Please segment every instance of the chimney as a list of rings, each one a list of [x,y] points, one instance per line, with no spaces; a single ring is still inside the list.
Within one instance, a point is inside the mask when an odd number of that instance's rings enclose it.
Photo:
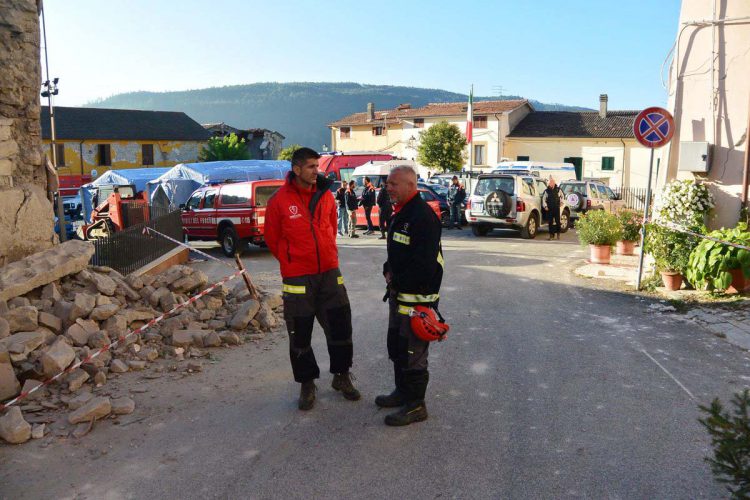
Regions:
[[[373,121],[375,117],[374,105],[375,104],[371,102],[367,104],[367,121]]]
[[[608,95],[606,94],[601,94],[600,97],[600,106],[599,115],[602,119],[606,118],[607,114],[607,109]]]

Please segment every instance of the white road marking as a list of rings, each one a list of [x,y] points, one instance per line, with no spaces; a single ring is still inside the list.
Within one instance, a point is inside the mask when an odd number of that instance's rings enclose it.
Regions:
[[[645,355],[659,367],[663,371],[681,388],[686,392],[693,401],[697,401],[695,397],[680,381],[665,368],[644,349],[641,349],[641,352]]]

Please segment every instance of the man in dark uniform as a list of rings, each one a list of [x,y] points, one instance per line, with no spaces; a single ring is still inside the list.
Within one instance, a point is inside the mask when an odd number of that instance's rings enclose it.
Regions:
[[[380,190],[377,197],[377,204],[379,208],[379,226],[381,233],[381,237],[378,239],[386,239],[386,233],[388,229],[388,223],[393,212],[392,204],[386,188],[383,186]]]
[[[387,344],[389,358],[393,362],[395,387],[391,394],[378,396],[375,401],[378,406],[388,408],[402,407],[399,411],[385,416],[385,424],[393,426],[401,426],[426,420],[428,416],[425,403],[425,394],[429,379],[428,364],[428,351],[429,343],[416,337],[412,330],[410,313],[415,305],[437,306],[443,271],[443,260],[440,243],[441,223],[432,209],[417,193],[417,174],[410,166],[395,167],[388,176],[387,187],[388,193],[394,203],[394,212],[388,228],[387,251],[388,259],[383,268],[384,276],[388,287],[389,317]]]
[[[549,235],[550,240],[554,239],[556,234],[557,239],[559,240],[561,228],[560,213],[560,209],[563,202],[563,195],[561,190],[556,184],[554,178],[550,177],[548,182],[548,186],[543,193],[542,208],[546,211],[548,219]]]

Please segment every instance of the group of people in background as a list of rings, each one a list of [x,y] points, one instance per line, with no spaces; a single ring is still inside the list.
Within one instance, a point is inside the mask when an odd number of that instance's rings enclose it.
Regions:
[[[379,239],[386,239],[388,222],[393,212],[393,207],[390,199],[385,189],[381,189],[376,195],[376,190],[369,177],[364,178],[364,188],[360,198],[356,193],[356,182],[352,180],[342,185],[336,192],[335,196],[338,207],[338,233],[341,237],[346,235],[352,238],[360,238],[356,233],[357,219],[357,210],[359,206],[363,207],[367,225],[367,229],[363,234],[367,235],[374,234],[376,229],[371,217],[373,207],[377,205],[379,209],[379,228],[381,235]]]

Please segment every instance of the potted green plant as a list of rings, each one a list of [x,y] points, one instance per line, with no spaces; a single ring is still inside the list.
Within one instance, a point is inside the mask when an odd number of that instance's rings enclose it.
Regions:
[[[679,290],[682,285],[684,276],[688,268],[688,263],[692,251],[698,244],[697,238],[656,224],[648,224],[647,229],[646,251],[654,258],[657,271],[661,274],[663,283],[668,290]]]
[[[617,215],[622,229],[621,239],[616,242],[616,250],[618,255],[633,255],[636,242],[639,240],[642,223],[641,218],[636,212],[629,210],[623,210]]]
[[[691,253],[686,274],[687,279],[698,289],[720,292],[741,293],[747,287],[746,279],[750,278],[750,251],[730,246],[710,240],[702,240]],[[716,239],[744,246],[750,246],[750,235],[746,223],[739,223],[735,228],[716,230],[707,235]]]
[[[590,251],[590,259],[592,263],[609,264],[611,257],[611,248],[621,237],[622,229],[619,221],[616,215],[600,210],[595,210],[582,215],[579,219],[576,225],[578,237],[581,243],[589,245]]]

